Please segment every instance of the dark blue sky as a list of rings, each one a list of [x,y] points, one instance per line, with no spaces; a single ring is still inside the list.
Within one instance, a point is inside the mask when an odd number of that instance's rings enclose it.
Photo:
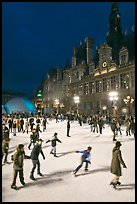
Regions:
[[[2,2],[2,86],[3,90],[9,90],[15,92],[23,92],[32,95],[34,90],[38,87],[43,77],[49,68],[59,66],[63,68],[65,66],[66,60],[68,57],[70,64],[73,53],[73,49],[75,46],[79,46],[80,41],[84,42],[85,37],[94,37],[94,47],[98,46],[106,40],[106,35],[108,31],[108,19],[111,8],[111,2],[7,2]],[[121,17],[122,32],[123,31],[127,30],[127,34],[131,33],[133,24],[135,25],[135,2],[119,2],[118,4]]]

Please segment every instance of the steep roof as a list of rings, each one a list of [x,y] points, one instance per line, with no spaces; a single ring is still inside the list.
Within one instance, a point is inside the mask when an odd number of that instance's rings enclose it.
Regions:
[[[135,58],[135,32],[130,33],[129,35],[125,36],[124,40],[123,41],[123,46],[126,47],[127,47],[129,54],[129,60],[134,60]]]

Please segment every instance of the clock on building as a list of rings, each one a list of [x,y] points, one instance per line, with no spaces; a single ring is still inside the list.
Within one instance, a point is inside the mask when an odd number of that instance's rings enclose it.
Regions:
[[[107,62],[105,60],[102,64],[102,67],[106,67],[107,66]]]

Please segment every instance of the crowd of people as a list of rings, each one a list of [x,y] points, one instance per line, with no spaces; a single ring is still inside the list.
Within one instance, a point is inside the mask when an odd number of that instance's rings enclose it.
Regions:
[[[28,143],[28,148],[31,152],[30,156],[26,155],[24,149],[24,144],[19,144],[15,150],[14,154],[12,155],[13,165],[13,170],[14,172],[13,177],[13,181],[11,185],[11,189],[17,189],[16,182],[17,176],[19,173],[19,178],[22,185],[25,186],[24,176],[23,169],[23,159],[31,159],[33,167],[30,173],[30,179],[35,180],[34,173],[37,166],[37,174],[41,176],[40,167],[39,156],[40,152],[44,160],[45,156],[42,150],[42,144],[43,140],[40,137],[40,132],[46,131],[48,120],[52,120],[45,116],[41,117],[37,116],[32,116],[28,117],[25,115],[13,114],[7,116],[3,114],[2,117],[2,159],[4,164],[8,162],[7,157],[8,159],[8,153],[10,140],[12,139],[10,135],[14,137],[18,135],[18,132],[25,133],[30,134],[30,140]],[[123,160],[121,154],[120,147],[122,144],[115,138],[119,134],[122,136],[121,126],[122,128],[123,124],[126,128],[126,136],[131,136],[132,133],[135,138],[135,118],[131,116],[121,117],[123,116],[111,117],[105,117],[99,114],[86,116],[85,114],[81,115],[73,116],[69,114],[65,119],[67,121],[66,130],[66,136],[70,138],[71,123],[76,119],[81,127],[83,123],[87,123],[90,127],[91,132],[95,133],[99,133],[101,135],[106,124],[110,127],[113,134],[112,141],[116,141],[116,144],[112,152],[113,157],[112,162],[111,168],[111,172],[117,176],[110,182],[114,187],[120,184],[119,179],[121,175],[120,165],[121,163],[125,169],[126,165]],[[76,153],[82,153],[81,162],[79,166],[73,171],[74,176],[83,165],[85,161],[85,171],[88,171],[88,164],[92,163],[90,162],[91,151],[92,147],[90,146],[85,150],[81,151],[77,150]],[[51,149],[50,153],[57,157],[56,152],[56,143],[58,142],[63,143],[57,136],[58,133],[55,132],[52,139],[46,141],[46,143],[51,142]],[[57,114],[55,118],[56,123],[64,121]]]

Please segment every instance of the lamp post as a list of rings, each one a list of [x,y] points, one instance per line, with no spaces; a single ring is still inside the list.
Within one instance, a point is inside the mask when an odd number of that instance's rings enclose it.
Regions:
[[[126,105],[127,103],[129,114],[130,115],[131,114],[130,105],[131,104],[135,101],[134,100],[131,96],[128,95],[125,99],[123,99],[125,103]]]
[[[41,117],[43,114],[43,107],[45,106],[41,105]]]
[[[58,111],[59,99],[55,99],[55,104],[57,108],[57,115],[59,111]]]
[[[109,98],[112,102],[113,114],[114,117],[116,114],[116,105],[115,107],[116,102],[118,99],[118,93],[114,91],[115,92],[110,92],[109,94]]]
[[[79,96],[74,96],[74,102],[76,103],[77,107],[77,116],[78,114],[78,105],[80,101],[80,100]]]
[[[102,108],[103,110],[103,114],[107,114],[107,106],[105,104]]]

